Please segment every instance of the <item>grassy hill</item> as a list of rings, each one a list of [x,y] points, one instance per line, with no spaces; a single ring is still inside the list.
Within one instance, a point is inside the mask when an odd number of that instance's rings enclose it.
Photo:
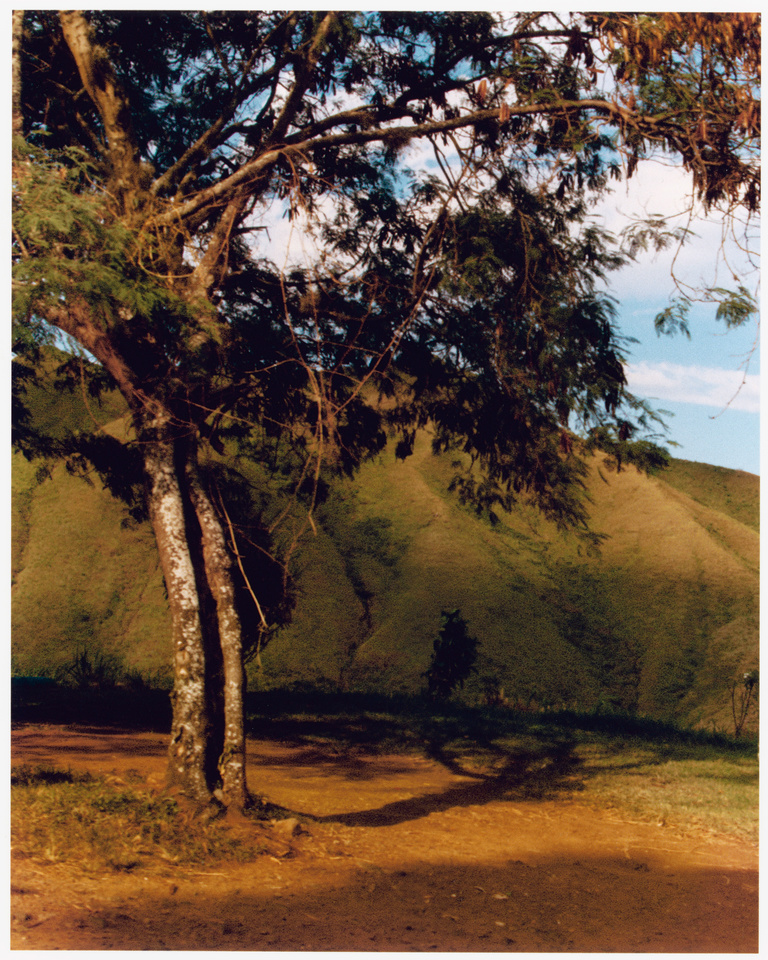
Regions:
[[[590,486],[594,528],[609,535],[598,556],[586,556],[529,510],[511,514],[493,528],[446,494],[449,464],[430,455],[426,436],[421,438],[411,459],[397,463],[385,458],[364,467],[355,483],[334,498],[319,515],[324,530],[310,547],[295,621],[268,649],[264,658],[265,678],[291,676],[351,685],[375,679],[387,690],[414,691],[429,659],[442,608],[459,608],[480,645],[478,672],[464,690],[468,698],[479,698],[485,685],[503,688],[508,699],[523,705],[618,706],[657,716],[704,722],[722,719],[728,678],[756,664],[758,576],[757,477],[677,462],[663,478],[647,478],[632,470],[607,475],[595,461]],[[740,502],[743,520],[728,513],[728,500]],[[752,511],[745,509],[751,491]]]
[[[252,689],[307,683],[326,688],[411,693],[421,688],[443,609],[458,609],[480,643],[477,670],[461,694],[472,703],[494,688],[519,706],[617,707],[694,724],[729,726],[729,680],[756,665],[758,653],[758,477],[680,460],[659,477],[648,478],[631,469],[608,474],[596,458],[589,484],[593,529],[609,535],[598,556],[586,555],[531,511],[522,509],[492,526],[446,493],[451,471],[449,460],[431,456],[428,436],[420,436],[413,457],[398,463],[390,452],[364,466],[355,480],[339,485],[318,515],[317,534],[305,542],[299,557],[298,600],[293,622],[274,639],[249,674]],[[90,486],[56,465],[48,479],[40,479],[34,466],[13,456],[12,667],[16,675],[54,675],[84,650],[100,666],[160,677],[169,673],[170,633],[163,586],[150,528],[127,521],[124,508],[96,483]],[[75,395],[64,400],[56,398],[70,427],[89,415]],[[41,388],[39,409],[55,419],[55,401]],[[102,417],[114,415],[108,404]]]

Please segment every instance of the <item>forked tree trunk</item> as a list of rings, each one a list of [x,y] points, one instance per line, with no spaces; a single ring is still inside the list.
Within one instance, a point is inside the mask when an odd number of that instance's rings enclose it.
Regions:
[[[173,721],[168,761],[168,778],[170,783],[178,786],[192,799],[203,803],[211,799],[206,776],[206,746],[209,734],[206,704],[204,642],[195,572],[187,540],[182,494],[177,475],[173,440],[168,436],[167,418],[160,415],[146,421],[142,436],[150,518],[156,539],[167,591],[172,622],[174,661]]]
[[[185,467],[190,498],[200,526],[206,581],[216,604],[217,625],[223,665],[224,730],[222,751],[218,765],[224,804],[243,810],[248,804],[245,755],[244,706],[244,677],[241,622],[236,608],[235,591],[231,573],[231,559],[220,520],[200,480],[193,450],[186,460]]]

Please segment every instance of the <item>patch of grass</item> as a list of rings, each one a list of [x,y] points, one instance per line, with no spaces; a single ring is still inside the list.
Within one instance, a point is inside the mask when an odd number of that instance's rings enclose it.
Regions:
[[[602,745],[584,745],[578,750],[584,764],[586,789],[584,798],[601,806],[614,808],[631,817],[673,827],[684,832],[703,832],[725,834],[756,843],[758,839],[758,809],[759,772],[757,756],[729,756],[705,749],[671,750],[666,760],[662,749],[649,749],[647,744],[637,745],[629,744],[620,749],[616,746],[612,749]]]
[[[22,786],[29,787],[43,785],[66,783],[70,784],[91,782],[92,778],[89,773],[74,773],[70,770],[64,771],[55,767],[22,765],[11,770],[11,786]]]
[[[612,730],[610,717],[572,718],[567,726],[561,714],[550,727],[543,723],[539,735],[547,740],[568,736],[580,784],[579,801],[603,808],[615,809],[623,816],[670,827],[683,832],[723,834],[757,843],[758,838],[759,802],[759,767],[756,744],[736,741],[720,735],[685,729],[651,720],[616,717]],[[508,750],[522,742],[519,736],[501,740]],[[528,736],[535,734],[536,727],[531,725]]]
[[[759,477],[748,473],[685,460],[673,459],[669,468],[659,476],[665,483],[691,497],[699,503],[732,517],[756,531],[759,529]]]
[[[49,767],[22,767],[12,770],[11,803],[12,848],[14,855],[36,857],[48,862],[78,863],[86,870],[110,869],[118,872],[157,868],[170,864],[190,865],[223,861],[249,861],[262,851],[257,841],[240,832],[236,833],[223,821],[202,822],[183,810],[172,797],[155,794],[141,785],[140,776],[134,775],[123,780],[78,774]]]

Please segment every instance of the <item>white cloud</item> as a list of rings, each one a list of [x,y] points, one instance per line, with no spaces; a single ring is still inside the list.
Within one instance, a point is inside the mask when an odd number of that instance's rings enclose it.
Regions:
[[[627,365],[626,370],[629,387],[632,393],[654,400],[665,400],[722,408],[728,406],[732,409],[758,414],[760,406],[759,376],[738,370],[704,366],[689,366],[665,362],[643,362]]]
[[[634,178],[614,187],[611,193],[595,208],[595,214],[607,229],[617,234],[633,220],[653,216],[668,217],[669,226],[689,229],[694,234],[681,249],[674,244],[664,251],[639,254],[637,261],[609,278],[610,286],[620,299],[645,299],[651,294],[665,300],[677,293],[675,278],[690,287],[735,286],[734,274],[744,278],[750,287],[756,279],[755,258],[759,241],[759,222],[755,219],[748,231],[748,238],[743,235],[744,225],[737,221],[731,223],[714,209],[707,215],[698,203],[692,202],[690,176],[680,167],[667,162],[650,160],[639,166]],[[745,252],[747,248],[753,252],[752,258]]]

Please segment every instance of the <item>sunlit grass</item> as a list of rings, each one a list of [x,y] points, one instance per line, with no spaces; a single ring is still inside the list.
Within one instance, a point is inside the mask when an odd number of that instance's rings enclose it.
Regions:
[[[658,750],[630,746],[624,750],[607,750],[601,746],[585,745],[577,750],[584,763],[585,781],[584,800],[617,809],[630,817],[671,827],[684,832],[709,832],[728,835],[757,843],[758,838],[759,802],[759,772],[757,756],[715,756],[712,751],[683,751],[666,759],[660,759]]]
[[[224,822],[205,822],[180,808],[173,798],[150,792],[138,774],[125,778],[128,782],[66,771],[50,767],[21,767],[13,770],[11,778],[11,817],[12,851],[15,856],[32,856],[51,863],[61,862],[78,863],[83,869],[96,871],[104,869],[123,872],[156,868],[171,864],[191,865],[220,860],[250,860],[261,851],[258,842],[232,832]]]
[[[561,744],[567,742],[573,762],[572,775],[564,788],[570,792],[576,785],[575,797],[580,802],[617,811],[620,816],[669,827],[679,832],[721,834],[757,843],[759,830],[759,765],[756,749],[744,746],[741,753],[701,743],[673,743],[649,740],[625,740],[620,737],[596,736],[574,727],[568,736],[563,730]],[[548,745],[557,741],[528,735],[501,738],[497,743],[511,753],[519,751],[546,756]],[[553,795],[558,796],[557,786]]]

